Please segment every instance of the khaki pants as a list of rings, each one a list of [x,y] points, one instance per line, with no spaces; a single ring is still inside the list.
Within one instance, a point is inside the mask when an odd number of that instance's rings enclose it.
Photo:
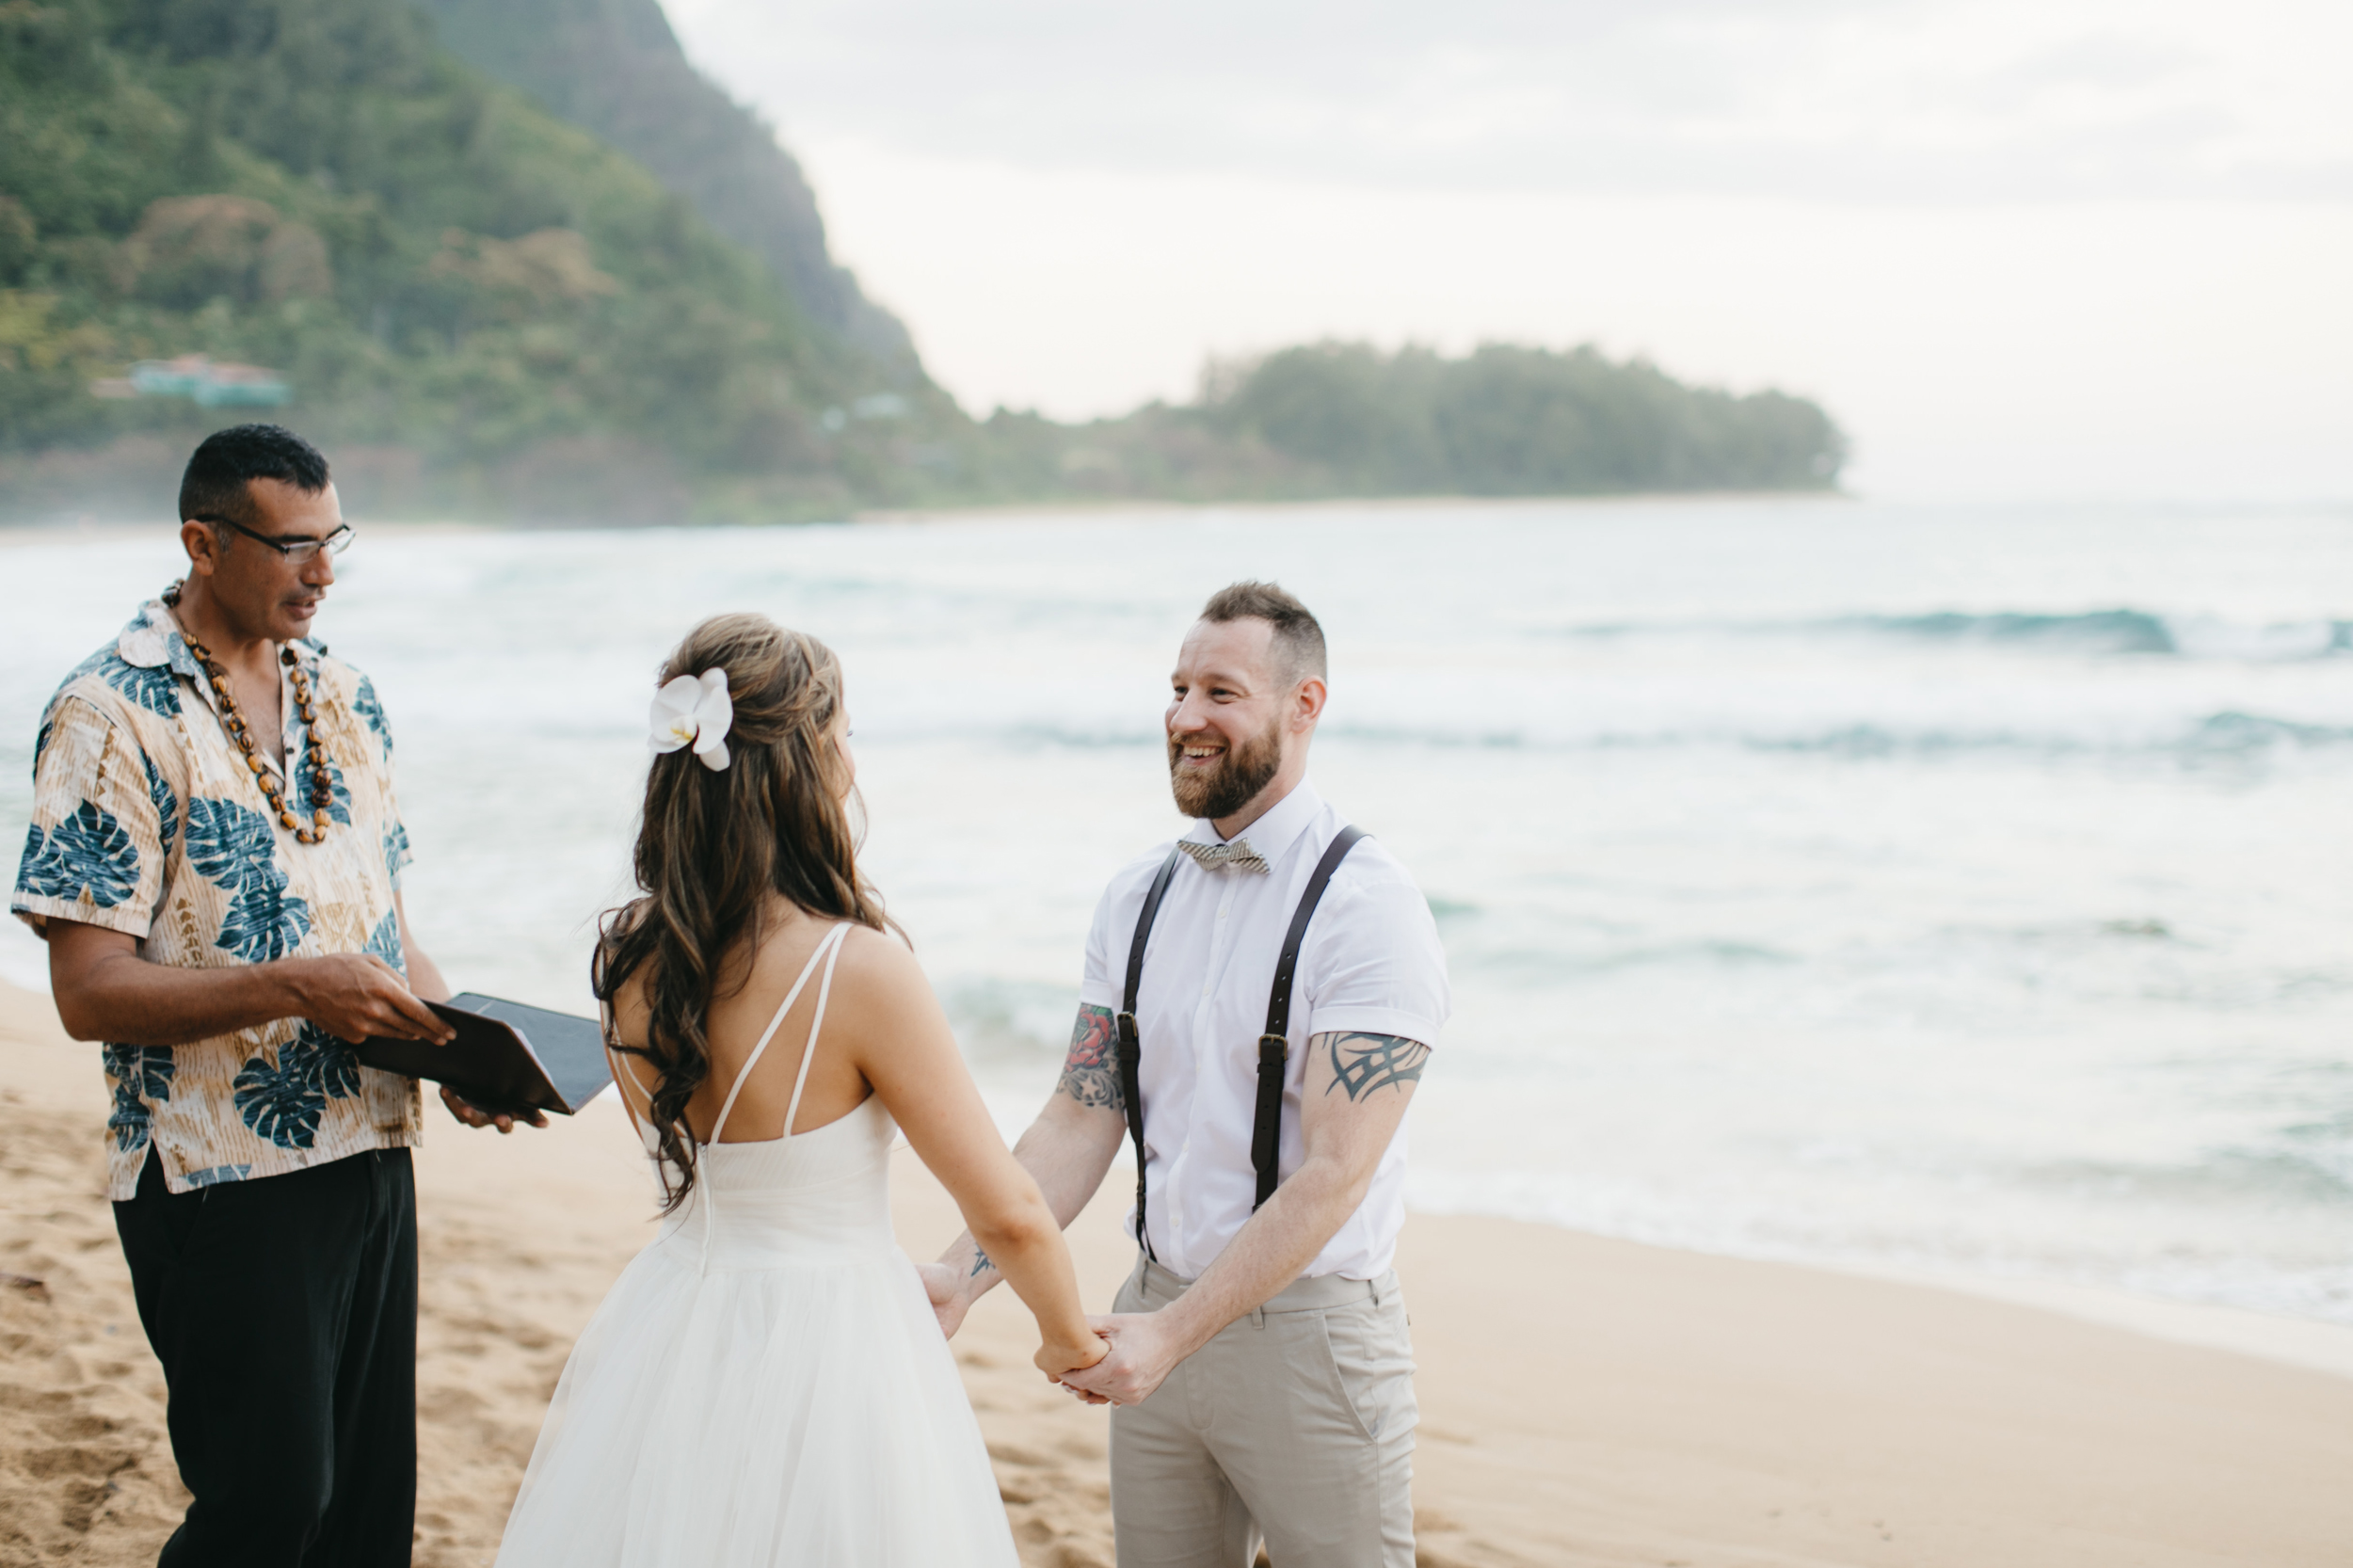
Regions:
[[[1275,1568],[1412,1568],[1415,1557],[1410,1494],[1413,1434],[1417,1419],[1409,1334],[1395,1273],[1367,1282],[1330,1276],[1300,1280],[1227,1327],[1179,1366],[1146,1400],[1112,1411],[1111,1481],[1119,1568],[1248,1568],[1262,1539]],[[1153,1310],[1176,1299],[1190,1283],[1142,1258],[1115,1302],[1119,1313]]]

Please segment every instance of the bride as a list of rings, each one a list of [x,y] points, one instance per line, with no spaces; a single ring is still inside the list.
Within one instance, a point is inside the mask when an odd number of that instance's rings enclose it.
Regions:
[[[660,1174],[666,1204],[662,1232],[626,1269],[578,1342],[561,1378],[503,1538],[498,1565],[693,1564],[702,1568],[808,1563],[1012,1568],[1016,1556],[977,1424],[914,1266],[893,1242],[886,1189],[894,1126],[950,1191],[981,1244],[1037,1319],[1043,1342],[1034,1363],[1050,1377],[1094,1364],[1106,1351],[1082,1317],[1071,1262],[1052,1215],[993,1127],[924,976],[857,872],[845,802],[855,781],[838,660],[821,642],[754,615],[726,615],[696,627],[664,665],[634,872],[644,893],[605,921],[594,966],[621,1094]]]

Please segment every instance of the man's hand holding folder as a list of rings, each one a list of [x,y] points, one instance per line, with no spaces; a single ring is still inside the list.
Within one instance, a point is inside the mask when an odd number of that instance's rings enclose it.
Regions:
[[[545,1128],[547,1111],[570,1115],[610,1085],[600,1030],[594,1020],[466,992],[446,1000],[424,1003],[448,1037],[439,1042],[379,1035],[361,1042],[358,1055],[366,1065],[440,1082],[441,1097],[453,1115],[465,1124],[510,1132],[517,1123]]]

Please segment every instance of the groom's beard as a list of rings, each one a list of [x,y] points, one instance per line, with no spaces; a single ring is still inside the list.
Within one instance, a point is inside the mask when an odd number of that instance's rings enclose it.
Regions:
[[[1169,737],[1168,747],[1173,793],[1179,811],[1190,817],[1215,819],[1235,815],[1273,779],[1281,765],[1281,718],[1278,714],[1260,734],[1237,746],[1231,745],[1214,766],[1207,770],[1185,770],[1181,764],[1183,746],[1199,737]]]

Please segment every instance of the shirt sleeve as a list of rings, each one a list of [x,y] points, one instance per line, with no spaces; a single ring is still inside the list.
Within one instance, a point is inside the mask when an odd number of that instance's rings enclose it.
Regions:
[[[33,814],[11,898],[11,910],[45,937],[48,920],[60,919],[147,938],[163,896],[165,850],[162,840],[168,810],[176,828],[176,807],[168,787],[134,738],[86,699],[67,696],[56,705],[36,765]]]
[[[1395,1035],[1435,1048],[1451,1008],[1445,955],[1426,900],[1401,867],[1387,861],[1369,875],[1326,891],[1335,906],[1319,912],[1318,925],[1335,916],[1301,956],[1307,1002],[1306,1034],[1351,1031]]]
[[[1098,900],[1086,942],[1084,968],[1080,998],[1081,1006],[1098,1006],[1117,1011],[1123,1000],[1112,977],[1110,959],[1111,944],[1110,933],[1113,907],[1127,878],[1115,876]]]
[[[1097,904],[1088,936],[1080,997],[1081,1006],[1098,1006],[1117,1011],[1124,1001],[1125,970],[1132,941],[1133,930],[1145,892],[1171,850],[1165,842],[1151,853],[1127,864],[1112,877]]]

